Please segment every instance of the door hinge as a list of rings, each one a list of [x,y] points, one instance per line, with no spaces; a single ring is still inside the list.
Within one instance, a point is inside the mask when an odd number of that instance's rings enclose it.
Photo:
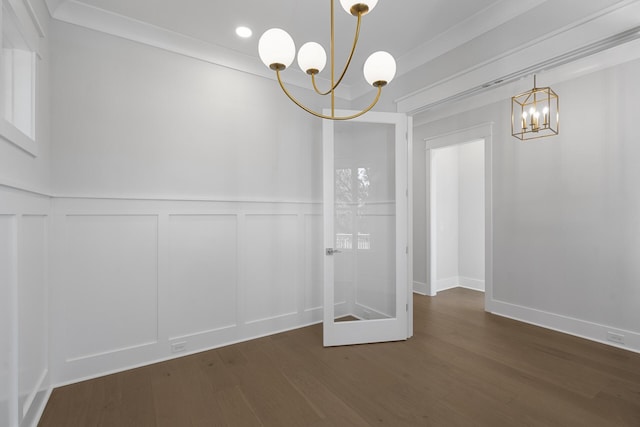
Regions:
[[[406,305],[406,310],[408,313],[408,302]]]
[[[406,246],[406,247],[406,251],[405,251],[407,255],[409,252],[408,246]]]

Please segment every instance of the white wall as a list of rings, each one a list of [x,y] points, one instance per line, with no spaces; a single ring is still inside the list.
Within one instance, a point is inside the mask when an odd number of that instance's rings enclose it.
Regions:
[[[32,425],[39,417],[47,398],[49,390],[48,335],[48,260],[50,220],[49,175],[50,151],[49,124],[49,72],[50,60],[48,43],[49,17],[43,1],[35,0],[30,2],[45,36],[39,39],[39,58],[36,62],[36,130],[37,156],[27,153],[0,136],[0,425],[12,427]],[[14,2],[15,7],[22,8],[26,3]],[[25,8],[21,16],[29,17]],[[35,31],[35,23],[29,22]]]
[[[435,287],[438,291],[460,286],[484,291],[484,141],[475,141],[431,150],[432,179],[434,183],[427,183],[434,192],[432,199],[434,203],[433,210],[435,217],[435,234],[436,266]]]
[[[459,237],[459,286],[480,290],[485,290],[485,214],[484,167],[484,141],[481,140],[458,145],[459,153]]]
[[[640,84],[636,77],[640,72],[640,61],[637,60],[552,86],[562,101],[560,136],[524,143],[510,136],[510,106],[508,100],[426,124],[414,130],[417,147],[424,139],[493,121],[492,155],[493,239],[493,288],[487,308],[491,311],[605,342],[607,331],[622,331],[628,348],[640,350],[640,289],[637,285],[640,275],[637,260],[640,255],[639,195],[636,184],[640,181],[640,147],[635,142],[634,104],[640,93]],[[414,217],[418,222],[426,203],[417,190]],[[425,163],[415,156],[415,174],[425,176]],[[424,265],[415,264],[414,276],[425,277]]]
[[[85,196],[211,198],[226,200],[265,200],[318,201],[321,196],[321,164],[320,123],[288,100],[276,82],[118,38],[55,21],[53,34],[54,64],[52,71],[54,110],[52,180],[55,194],[63,196]],[[295,94],[305,100],[306,93]]]
[[[66,383],[320,321],[322,314],[322,229],[321,212],[322,180],[321,121],[300,110],[283,95],[276,82],[56,21],[52,31],[53,136],[52,176],[54,204],[51,306],[52,316],[52,372],[54,384]],[[309,93],[295,93],[304,100]]]
[[[459,266],[459,150],[457,146],[434,150],[432,162],[434,183],[431,187],[435,194],[431,196],[435,204],[433,210],[435,217],[435,239],[434,243],[436,247],[436,289],[441,290],[458,286]]]

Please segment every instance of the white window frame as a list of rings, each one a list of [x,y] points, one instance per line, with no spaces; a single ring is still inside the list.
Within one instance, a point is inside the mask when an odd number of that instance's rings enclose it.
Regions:
[[[38,20],[29,0],[1,0],[0,15],[0,74],[0,137],[0,141],[9,142],[35,157],[38,153],[37,138],[36,130],[38,90],[37,79],[37,63],[40,58],[40,44],[45,35],[43,29]]]

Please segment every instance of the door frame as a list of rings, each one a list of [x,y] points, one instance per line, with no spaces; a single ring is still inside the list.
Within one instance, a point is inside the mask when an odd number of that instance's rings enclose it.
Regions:
[[[427,257],[426,261],[427,267],[427,295],[432,296],[437,295],[435,274],[436,270],[437,255],[432,245],[432,240],[438,230],[432,230],[433,218],[433,207],[431,201],[431,196],[434,184],[432,162],[433,150],[476,140],[484,140],[485,220],[485,311],[492,312],[493,290],[493,204],[492,179],[493,175],[492,162],[492,136],[493,122],[488,122],[479,125],[431,137],[425,139],[426,175],[428,182],[426,186],[426,208],[427,218],[426,237]]]
[[[323,202],[330,199],[331,203],[323,203],[323,236],[324,296],[323,332],[325,346],[356,344],[370,342],[389,341],[389,339],[377,339],[384,322],[388,322],[393,319],[385,319],[356,322],[333,322],[333,302],[334,292],[333,285],[329,286],[335,276],[332,256],[326,255],[324,248],[334,248],[333,224],[334,202],[333,173],[331,180],[332,185],[327,185],[326,165],[333,162],[334,154],[333,137],[334,121],[324,119],[322,128],[323,138]],[[398,153],[401,148],[404,152],[404,170],[406,175],[403,183],[405,188],[402,192],[406,193],[406,206],[400,210],[406,222],[406,236],[396,236],[396,261],[400,257],[406,259],[403,271],[396,270],[396,278],[401,277],[406,283],[404,302],[396,300],[396,320],[404,323],[402,335],[394,339],[407,339],[413,335],[413,274],[412,259],[413,255],[412,240],[413,219],[412,206],[413,199],[412,192],[412,128],[413,120],[404,113],[396,113],[369,112],[353,120],[362,123],[378,123],[396,125],[396,141],[402,141],[406,144],[400,148],[396,142],[396,164],[398,164]],[[347,339],[343,336],[338,337],[335,331],[351,329],[359,337]],[[340,110],[335,113],[342,116],[353,115],[354,111]],[[398,204],[399,185],[396,178],[396,202]],[[398,241],[404,237],[406,243],[402,246]],[[327,135],[331,135],[331,146],[328,147],[329,141]],[[396,177],[399,171],[396,166]],[[400,221],[396,217],[396,224]],[[376,328],[376,322],[380,322]]]

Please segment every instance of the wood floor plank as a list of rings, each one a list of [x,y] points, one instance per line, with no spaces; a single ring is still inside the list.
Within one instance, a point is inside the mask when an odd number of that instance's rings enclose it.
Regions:
[[[416,296],[414,300],[414,337],[406,342],[323,348],[320,324],[59,388],[53,392],[40,422],[40,427],[205,426],[309,426],[314,427],[337,426],[525,426],[640,427],[640,354],[630,352],[492,315],[483,311],[483,293],[454,288],[433,297]]]
[[[215,396],[221,408],[225,420],[228,426],[247,427],[259,427],[263,426],[241,390],[238,385],[229,389],[217,392]]]
[[[313,423],[319,418],[313,409],[294,387],[289,383],[282,373],[259,349],[250,343],[242,343],[235,346],[240,352],[245,363],[240,364],[232,363],[228,369],[240,380],[240,388],[243,394],[263,424],[268,425],[304,425]],[[257,388],[255,384],[263,385]]]
[[[191,425],[187,399],[182,392],[180,371],[174,364],[164,363],[157,371],[151,381],[152,392],[154,403],[157,427],[162,427],[181,426],[190,427]]]
[[[121,416],[120,422],[123,427],[153,427],[157,425],[155,411],[151,382],[152,369],[148,368],[142,368],[129,371],[124,375],[120,373],[121,381]]]

